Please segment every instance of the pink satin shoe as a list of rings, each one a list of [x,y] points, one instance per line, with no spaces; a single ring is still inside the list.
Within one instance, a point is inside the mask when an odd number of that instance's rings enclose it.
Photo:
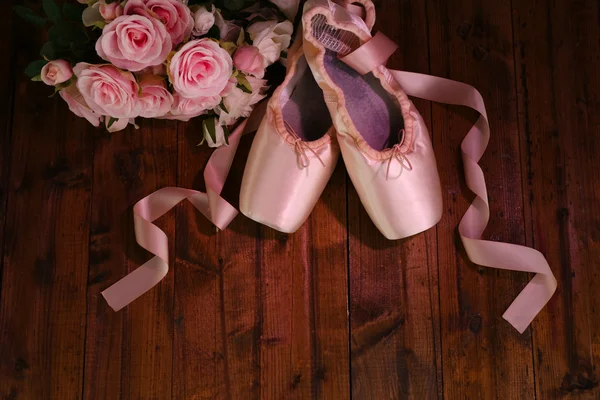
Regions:
[[[302,37],[300,32],[298,39],[290,49],[286,78],[270,99],[266,115],[258,130],[250,152],[243,177],[240,198],[240,211],[249,218],[282,232],[289,233],[295,232],[306,220],[317,202],[332,174],[339,158],[340,152],[331,118],[322,91],[315,81],[303,52]],[[370,0],[359,0],[355,1],[339,0],[340,5],[372,27],[375,21],[375,8]]]
[[[289,233],[295,232],[305,221],[314,207],[331,176],[339,158],[339,148],[335,139],[334,130],[323,96],[312,75],[300,46],[298,50],[288,61],[288,70],[285,80],[269,100],[267,112],[256,134],[247,162],[242,182],[240,197],[240,211],[249,218],[282,232]]]
[[[386,238],[393,240],[415,235],[437,224],[442,214],[441,187],[435,158],[428,132],[422,118],[399,84],[376,54],[370,54],[366,43],[385,48],[393,53],[397,46],[382,35],[371,36],[370,29],[361,19],[329,0],[308,0],[305,4],[303,18],[304,40],[304,53],[315,78],[322,90],[336,130],[339,144],[347,170],[364,206],[374,223]]]

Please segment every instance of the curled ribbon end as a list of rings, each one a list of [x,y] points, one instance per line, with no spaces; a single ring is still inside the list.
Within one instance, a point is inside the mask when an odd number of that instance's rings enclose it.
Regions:
[[[111,295],[106,293],[108,289],[100,293],[102,295],[109,306],[114,312],[117,312],[121,310],[126,305],[118,304],[115,300]]]
[[[154,254],[153,258],[105,290],[101,294],[112,309],[117,312],[154,287],[165,277],[168,271],[168,242],[166,234],[155,225],[153,221],[166,213],[186,198],[204,215],[219,228],[224,229],[237,214],[237,210],[219,195],[231,167],[231,161],[237,149],[239,138],[247,127],[247,119],[235,129],[230,138],[231,145],[214,152],[209,161],[206,169],[211,172],[208,177],[205,170],[205,176],[207,183],[207,193],[187,189],[172,187],[162,188],[139,201],[134,207],[134,219],[136,239],[139,245]]]
[[[514,328],[521,334],[523,334],[530,324],[530,322],[521,321],[518,317],[518,316],[513,315],[509,312],[508,311],[503,314],[502,318],[508,322]]]

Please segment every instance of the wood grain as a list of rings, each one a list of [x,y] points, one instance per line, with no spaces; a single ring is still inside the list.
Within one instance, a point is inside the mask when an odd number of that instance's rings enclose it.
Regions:
[[[219,287],[219,277],[221,273],[217,251],[217,230],[190,204],[186,202],[177,207],[176,216],[177,225],[176,240],[176,261],[173,271],[175,277],[174,338],[173,398],[198,399],[228,398],[226,384],[224,354],[218,350],[218,344],[223,338],[219,335],[221,322]],[[201,125],[196,120],[187,124],[179,123],[179,132],[177,175],[177,185],[181,187],[204,190],[202,172],[211,152],[205,147],[196,146],[201,140]]]
[[[260,360],[261,376],[261,389],[260,393],[262,398],[310,398],[315,377],[314,358],[314,315],[313,311],[314,299],[312,293],[313,285],[312,274],[309,268],[312,263],[310,251],[307,247],[310,236],[310,224],[304,224],[295,234],[289,235],[280,233],[266,227],[260,227],[261,246],[259,251],[262,267],[260,267],[261,331]]]
[[[309,219],[310,235],[305,245],[311,262],[304,274],[310,274],[311,279],[304,282],[312,282],[312,290],[305,293],[305,298],[313,298],[312,311],[313,326],[310,332],[314,332],[312,347],[313,360],[312,375],[313,383],[312,390],[313,398],[338,400],[349,398],[351,393],[350,370],[349,322],[349,304],[347,232],[348,221],[347,210],[347,180],[340,160],[339,164]],[[297,323],[293,328],[296,337],[307,328]],[[294,278],[294,286],[298,280]]]
[[[600,6],[594,1],[548,3],[544,2],[513,3],[514,31],[517,48],[517,62],[519,106],[525,205],[528,244],[533,245],[545,253],[558,280],[559,290],[533,324],[536,388],[538,398],[558,398],[597,399],[600,395],[599,378],[597,366],[600,361],[599,274],[597,268],[600,253],[598,204],[600,199],[598,154],[600,150],[598,105],[600,100],[600,74],[597,65],[600,60],[600,20]]]
[[[4,241],[6,214],[6,208],[8,196],[8,181],[11,157],[10,156],[12,129],[12,111],[14,95],[14,83],[12,78],[13,70],[15,70],[15,48],[13,45],[13,24],[10,17],[7,22],[0,26],[0,34],[4,39],[0,44],[0,51],[4,54],[11,55],[8,57],[11,61],[0,63],[0,74],[3,78],[0,81],[0,93],[5,94],[0,99],[0,110],[4,110],[0,115],[0,296],[2,288],[2,280]],[[4,4],[9,8],[13,5],[10,0]]]
[[[435,229],[402,241],[388,241],[375,227],[364,209],[353,187],[349,187],[349,230],[351,317],[352,379],[352,396],[357,399],[378,398],[408,398],[425,399],[436,398],[440,395],[438,385],[441,380],[441,366],[436,353],[440,350],[438,331],[439,317],[439,302],[437,296],[437,277],[435,237]],[[389,1],[380,3],[377,9],[378,17],[376,28],[382,30],[400,45],[400,49],[390,61],[389,67],[427,73],[429,68],[428,53],[414,43],[427,43],[427,19],[424,2],[407,3]],[[426,121],[430,122],[430,104],[418,100],[417,105]]]
[[[80,398],[82,393],[85,333],[86,293],[92,172],[93,130],[69,112],[60,97],[47,98],[52,92],[50,88],[31,83],[21,72],[29,62],[37,57],[37,49],[42,45],[40,31],[29,27],[20,22],[14,24],[14,46],[20,50],[15,61],[15,97],[10,151],[3,149],[3,173],[8,175],[8,184],[2,183],[8,206],[0,201],[1,212],[6,218],[4,245],[2,288],[0,304],[0,399],[51,399]],[[9,93],[2,101],[3,110],[11,110]],[[2,50],[10,53],[9,44],[3,40]],[[1,117],[6,130],[9,116]],[[0,29],[10,37],[6,24]],[[11,70],[10,65],[1,67],[5,73]],[[9,82],[0,85],[8,92]]]
[[[459,222],[472,198],[462,178],[462,163],[460,159],[460,144],[477,116],[467,110],[433,104],[433,135],[444,195],[445,213],[438,227],[438,250],[444,395],[448,398],[507,398],[521,399],[534,397],[531,336],[530,330],[521,335],[500,317],[527,282],[528,275],[483,268],[467,261],[456,231]],[[514,62],[510,1],[449,4],[443,1],[428,1],[431,65],[431,74],[469,83],[482,93],[490,119],[491,138],[488,148],[480,163],[486,176],[490,201],[490,224],[484,235],[488,239],[520,244],[525,243],[521,183],[521,176],[516,103]]]
[[[217,235],[218,306],[219,322],[216,326],[217,338],[217,350],[223,357],[222,369],[218,371],[224,378],[220,392],[230,399],[251,399],[258,398],[261,389],[260,380],[261,367],[259,350],[263,339],[261,331],[261,311],[260,282],[262,274],[260,257],[257,251],[260,241],[257,224],[240,214],[226,230]],[[239,193],[245,163],[251,144],[251,137],[245,137],[235,158],[223,194],[232,204],[239,204]]]
[[[151,257],[134,242],[131,206],[144,196],[168,184],[204,190],[202,172],[212,150],[198,146],[201,124],[140,120],[141,129],[109,134],[72,115],[59,97],[48,99],[49,88],[28,81],[21,71],[37,54],[45,35],[6,14],[0,27],[0,49],[5,58],[0,69],[0,205],[0,399],[8,399],[422,399],[599,399],[600,301],[598,262],[600,258],[600,138],[600,70],[600,4],[591,0],[502,0],[498,2],[379,0],[377,27],[401,45],[389,67],[443,76],[468,83],[480,90],[487,105],[492,134],[490,144],[481,162],[487,179],[492,215],[486,238],[533,246],[545,253],[560,284],[556,295],[522,336],[500,317],[530,278],[525,274],[485,269],[467,262],[455,228],[472,198],[463,181],[459,145],[477,116],[469,110],[414,100],[432,135],[443,187],[445,213],[437,228],[400,242],[389,242],[375,229],[340,163],[308,221],[293,235],[282,234],[239,215],[226,232],[219,232],[189,204],[184,203],[156,222],[169,236],[172,267],[165,280],[125,309],[115,314],[99,293]],[[244,137],[225,188],[225,197],[235,205],[251,137]],[[25,4],[40,8],[41,1],[24,0]]]
[[[173,327],[173,274],[169,273],[159,284],[122,311],[114,312],[99,293],[152,257],[137,245],[133,233],[132,206],[141,198],[162,187],[176,185],[177,136],[176,123],[167,121],[140,121],[141,127],[138,131],[130,127],[116,135],[100,131],[96,137],[94,160],[94,197],[92,208],[88,299],[85,382],[85,398],[167,398],[171,397]],[[174,213],[169,213],[156,223],[168,235],[172,263],[174,259]]]
[[[222,373],[223,353],[217,353],[217,328],[220,324],[219,311],[218,280],[219,271],[218,266],[216,229],[190,204],[183,202],[176,210],[177,231],[175,243],[176,262],[173,271],[175,278],[175,289],[173,361],[173,398],[192,399],[226,398],[220,391],[223,387],[224,378]],[[179,123],[179,132],[177,170],[177,186],[204,190],[202,172],[211,152],[205,147],[199,147],[201,127],[195,120],[187,124]]]
[[[346,230],[346,193],[343,169],[338,168],[309,219],[296,233],[289,235],[281,234],[269,228],[261,228],[261,256],[262,264],[261,283],[262,312],[261,369],[261,398],[349,398],[349,379],[348,328]]]

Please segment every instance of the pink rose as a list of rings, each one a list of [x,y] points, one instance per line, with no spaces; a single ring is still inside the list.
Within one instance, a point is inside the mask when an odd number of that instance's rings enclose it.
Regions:
[[[235,53],[233,58],[233,62],[237,69],[248,74],[253,75],[258,78],[263,78],[265,71],[263,58],[257,47],[248,45],[239,47]]]
[[[174,96],[174,100],[170,114],[163,117],[164,119],[177,120],[187,122],[191,119],[206,113],[207,108],[200,104],[196,103],[192,100],[184,98],[180,95],[176,93]]]
[[[129,0],[126,5],[124,11],[125,15],[132,15],[134,14],[146,16],[152,15],[160,19],[164,24],[171,38],[173,45],[179,45],[185,38],[189,37],[194,26],[194,20],[190,10],[181,0]]]
[[[71,66],[69,62],[64,60],[55,60],[49,62],[42,68],[41,73],[41,78],[44,83],[48,85],[53,86],[66,82],[72,77],[73,73]]]
[[[80,63],[75,66],[74,70],[77,77],[77,87],[81,93],[84,99],[91,109],[101,115],[117,118],[136,118],[139,114],[139,87],[132,73],[123,71],[111,65],[92,65]]]
[[[150,75],[151,76],[144,76],[139,84],[141,89],[141,96],[139,100],[140,106],[140,116],[146,118],[154,118],[161,117],[167,114],[171,109],[174,101],[173,97],[167,88],[166,82],[159,77]]]
[[[194,23],[193,34],[196,36],[201,36],[207,34],[214,24],[215,23],[214,8],[212,8],[212,11],[208,11],[205,6],[199,6],[195,9],[193,17],[194,19]]]
[[[119,68],[137,72],[149,66],[159,65],[165,61],[172,49],[172,42],[163,24],[158,20],[138,15],[125,15],[117,18],[106,26],[96,44],[96,51],[101,58],[110,62]]]
[[[75,84],[73,84],[68,87],[60,91],[59,94],[67,104],[71,112],[79,117],[87,119],[93,126],[98,127],[100,123],[101,116],[89,108],[82,95]]]
[[[101,0],[99,7],[99,11],[101,16],[103,17],[105,21],[112,21],[118,17],[123,15],[123,8],[119,2],[115,2],[108,4],[106,4],[105,0]]]
[[[216,96],[220,94],[226,86],[232,73],[233,66],[231,57],[227,51],[220,47],[218,43],[210,39],[201,39],[188,42],[172,57],[169,67],[169,75],[174,89],[184,97],[192,99],[196,98]]]

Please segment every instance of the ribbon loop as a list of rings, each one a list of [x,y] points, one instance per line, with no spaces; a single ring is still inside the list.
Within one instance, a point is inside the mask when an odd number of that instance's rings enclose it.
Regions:
[[[404,129],[402,129],[399,135],[400,139],[398,144],[393,145],[391,154],[388,160],[388,164],[386,172],[386,180],[388,180],[391,166],[393,159],[397,160],[401,167],[401,169],[400,175],[404,169],[411,171],[413,168],[411,163],[406,154],[409,150],[403,151],[402,148],[403,141],[405,137],[404,133]]]
[[[289,134],[294,138],[293,144],[295,153],[296,153],[298,160],[298,165],[300,169],[308,168],[310,164],[310,159],[306,153],[307,150],[313,153],[318,160],[319,160],[323,167],[325,167],[325,163],[316,151],[308,144],[304,141],[300,137],[296,132],[292,126],[286,121],[284,121],[284,125]]]
[[[473,87],[463,83],[433,76],[401,71],[391,71],[394,78],[403,88],[407,95],[447,104],[466,106],[479,112],[480,117],[465,137],[461,145],[463,164],[467,186],[477,196],[461,220],[458,228],[462,243],[469,258],[474,263],[487,267],[532,273],[536,274],[504,313],[503,318],[522,333],[551,298],[557,288],[557,282],[546,259],[539,251],[528,247],[507,243],[482,240],[481,237],[488,223],[489,217],[488,197],[484,174],[478,163],[487,148],[490,136],[489,122],[481,94]]]
[[[335,4],[345,9],[350,13],[362,19],[365,23],[369,30],[372,30],[375,23],[375,9],[374,5],[371,0],[333,0]]]
[[[372,71],[378,67],[385,64],[389,58],[397,49],[398,45],[381,32],[377,32],[371,39],[352,52],[341,58],[341,60],[361,74],[364,75]]]
[[[256,129],[257,123],[264,114],[264,107],[258,106],[252,116],[240,124],[229,137],[229,146],[221,147],[215,150],[211,156],[204,172],[204,176],[207,189],[206,193],[193,190],[175,187],[166,187],[158,190],[145,197],[135,204],[133,209],[136,240],[140,246],[156,256],[119,281],[101,293],[111,308],[116,311],[120,310],[159,283],[168,274],[168,239],[165,233],[152,223],[182,201],[187,199],[208,219],[221,230],[225,229],[238,213],[236,209],[224,199],[220,195],[229,172],[242,135]]]
[[[544,256],[536,250],[523,246],[512,244],[482,240],[481,237],[489,221],[489,210],[488,197],[484,174],[478,163],[487,148],[490,136],[489,124],[487,114],[482,96],[476,89],[463,83],[428,75],[391,70],[393,77],[400,84],[407,95],[441,103],[465,106],[475,110],[481,115],[461,143],[462,157],[466,183],[470,190],[477,196],[467,210],[459,224],[459,232],[463,245],[470,260],[477,264],[488,267],[535,273],[534,277],[513,302],[502,316],[521,333],[522,333],[551,298],[557,287],[557,282]],[[365,74],[384,64],[398,46],[379,32],[373,38],[351,53],[340,59],[360,73]],[[400,156],[395,147],[388,163],[388,175],[392,158]]]

